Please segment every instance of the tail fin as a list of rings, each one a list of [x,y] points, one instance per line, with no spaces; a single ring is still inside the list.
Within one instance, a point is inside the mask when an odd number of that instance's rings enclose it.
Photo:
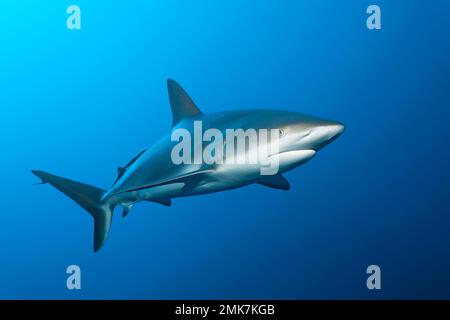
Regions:
[[[102,246],[107,238],[112,220],[112,215],[114,206],[102,202],[102,198],[106,191],[96,187],[85,184],[60,177],[38,170],[32,170],[32,173],[41,179],[43,184],[48,183],[66,195],[91,214],[94,219],[94,252],[97,252]]]

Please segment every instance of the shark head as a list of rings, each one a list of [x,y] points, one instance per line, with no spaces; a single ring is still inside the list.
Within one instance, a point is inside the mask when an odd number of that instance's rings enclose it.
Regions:
[[[266,127],[271,128],[277,128],[279,133],[278,142],[278,150],[271,155],[272,159],[275,157],[279,163],[280,168],[284,171],[304,163],[310,159],[320,150],[333,141],[343,133],[345,127],[342,123],[335,121],[327,120],[300,113],[290,112],[277,112],[276,114],[268,115]]]
[[[297,150],[311,150],[318,151],[333,141],[343,133],[345,127],[341,122],[326,120],[299,113],[290,113],[290,119],[285,123],[281,123],[279,126],[279,136],[280,150],[288,151]]]

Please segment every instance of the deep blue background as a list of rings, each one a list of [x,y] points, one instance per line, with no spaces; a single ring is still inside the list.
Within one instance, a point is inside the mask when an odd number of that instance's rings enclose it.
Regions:
[[[450,1],[375,1],[382,9],[382,31],[369,31],[365,24],[368,1],[166,1],[29,1],[5,0],[0,5],[0,142],[1,149],[0,298],[428,298],[450,298],[450,203],[449,199],[450,39]],[[205,112],[245,108],[276,108],[298,111],[341,121],[347,125],[344,135],[320,152],[310,163],[287,174],[292,186],[290,193],[257,186],[199,197],[175,199],[172,209],[149,203],[139,204],[125,220],[116,213],[109,239],[99,254],[92,253],[93,229],[91,217],[70,200],[49,186],[31,186],[37,180],[28,170],[39,169],[106,188],[115,180],[116,168],[169,131],[171,120],[165,81],[170,76],[181,83]],[[382,266],[382,291],[366,290],[366,267],[372,263]],[[78,264],[82,270],[82,290],[76,292],[65,289],[67,265]],[[66,29],[66,7],[74,2],[82,8],[82,31]]]

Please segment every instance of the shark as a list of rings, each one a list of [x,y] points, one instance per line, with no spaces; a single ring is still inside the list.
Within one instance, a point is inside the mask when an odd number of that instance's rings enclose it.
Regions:
[[[344,130],[344,126],[341,122],[328,120],[296,112],[273,109],[256,109],[238,110],[210,113],[203,113],[183,88],[175,80],[167,79],[167,85],[172,117],[172,127],[170,133],[160,139],[153,145],[140,151],[125,165],[118,168],[117,175],[111,188],[107,190],[58,176],[39,170],[30,171],[41,180],[38,184],[49,184],[74,201],[91,215],[94,221],[93,251],[97,252],[104,244],[108,236],[112,222],[113,212],[116,207],[123,207],[122,216],[126,217],[137,202],[148,201],[171,207],[173,198],[199,195],[239,188],[253,184],[259,184],[267,187],[286,191],[290,189],[290,184],[283,174],[307,162],[315,156],[317,152],[340,136]],[[225,161],[218,163],[195,162],[191,163],[174,163],[172,156],[174,147],[179,141],[173,139],[173,132],[181,129],[194,134],[195,126],[200,121],[204,129],[213,129],[223,132],[230,129],[269,129],[278,132],[276,152],[267,155],[272,159],[276,159],[278,166],[276,174],[262,175],[260,170],[263,163],[238,164]],[[260,146],[247,146],[239,152],[248,153],[250,148],[260,148]],[[201,143],[197,148],[205,149],[209,143]]]

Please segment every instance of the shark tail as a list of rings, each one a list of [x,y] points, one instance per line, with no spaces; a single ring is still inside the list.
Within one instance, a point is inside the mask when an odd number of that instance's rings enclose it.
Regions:
[[[106,191],[96,187],[57,176],[38,170],[32,170],[32,173],[41,179],[43,185],[44,184],[48,183],[63,193],[74,201],[89,213],[94,218],[94,252],[97,252],[102,246],[107,238],[111,226],[113,210],[115,205],[113,205],[103,202],[102,199]]]

